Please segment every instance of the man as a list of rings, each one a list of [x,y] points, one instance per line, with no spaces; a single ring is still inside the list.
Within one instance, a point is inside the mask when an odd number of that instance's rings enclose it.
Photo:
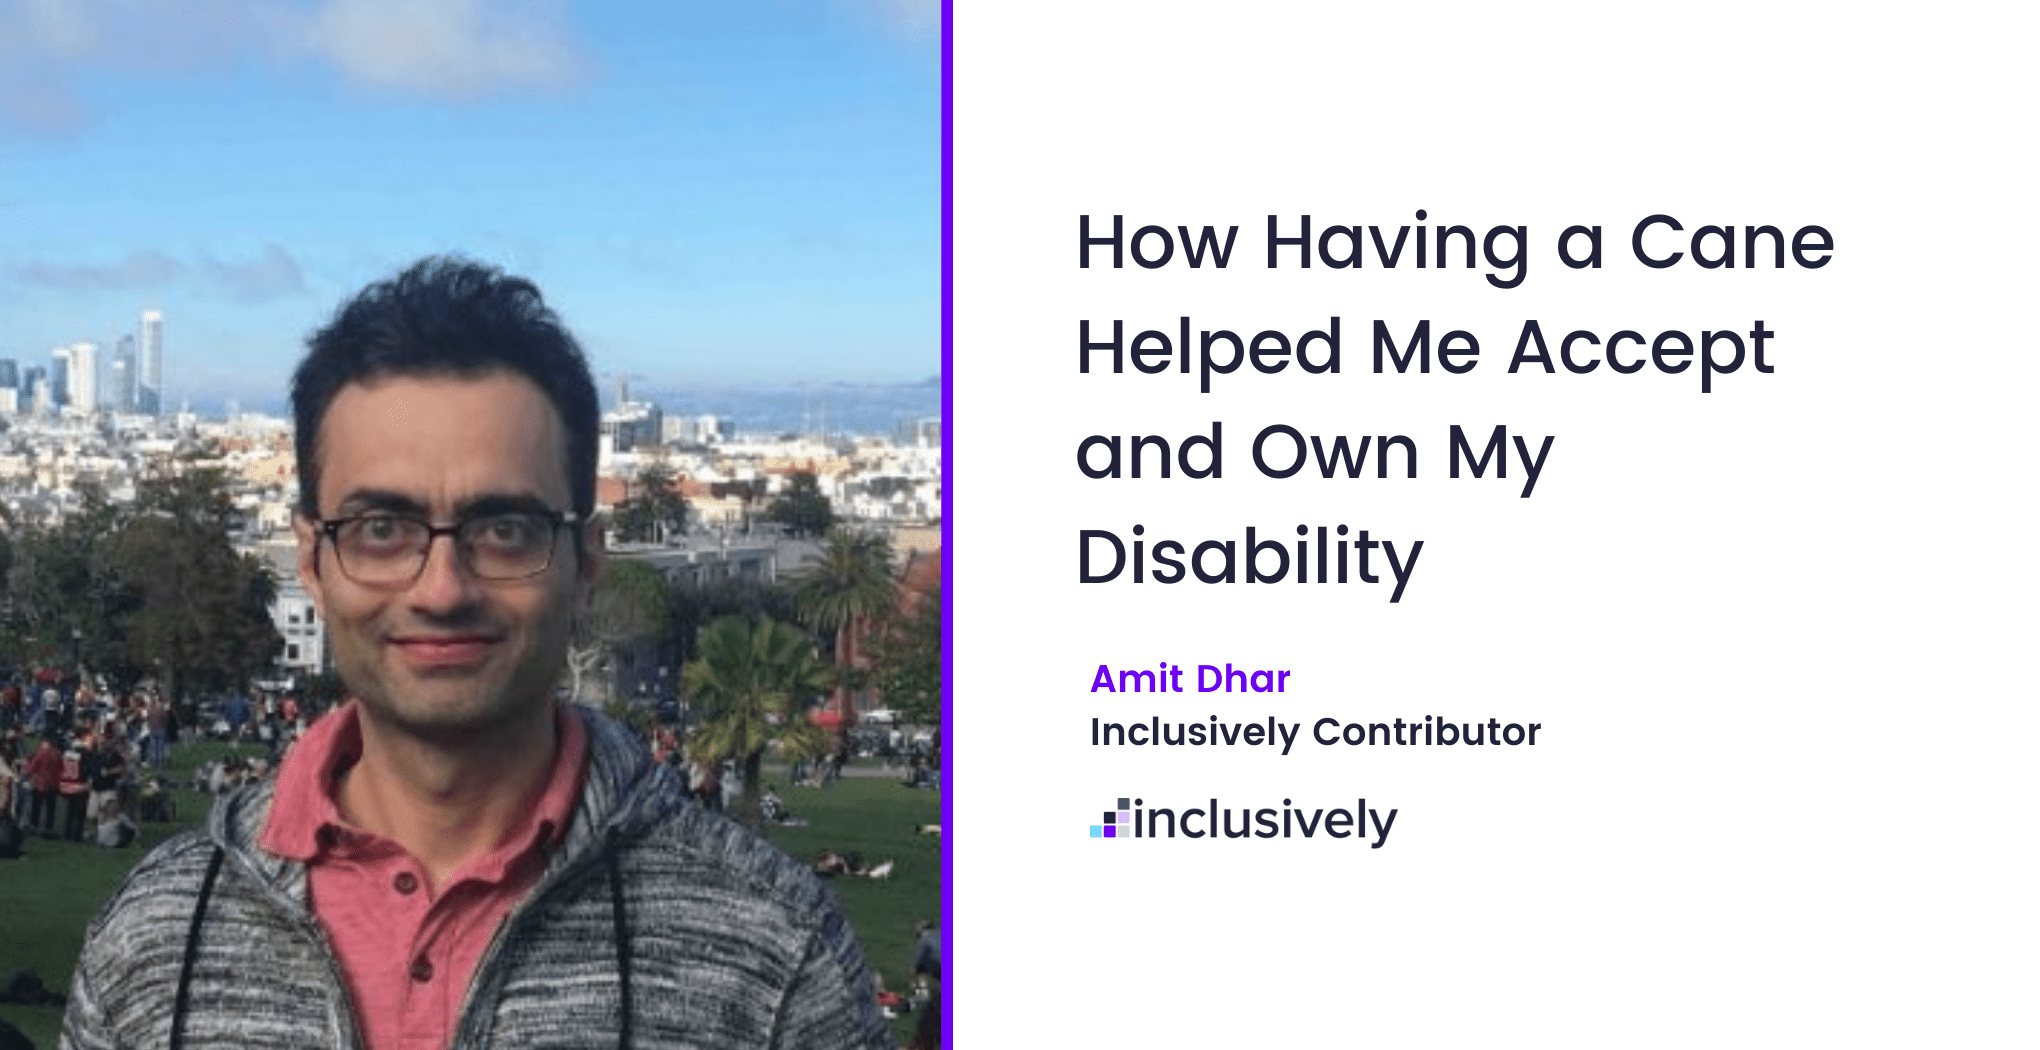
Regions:
[[[94,740],[84,732],[73,736],[61,754],[61,769],[58,790],[64,802],[62,837],[68,842],[84,842],[90,776],[97,763],[97,753]]]
[[[87,765],[86,771],[89,784],[88,812],[94,821],[100,821],[108,801],[119,799],[129,771],[126,756],[120,734],[116,731],[109,731],[102,734]]]
[[[50,736],[44,735],[28,764],[28,775],[32,793],[32,804],[29,824],[30,830],[38,830],[46,837],[55,837],[56,825],[57,800],[64,767],[63,755]]]
[[[252,707],[247,697],[237,692],[230,695],[224,707],[224,714],[228,723],[233,744],[237,749],[242,737],[245,727],[252,718]]]
[[[152,692],[145,696],[148,764],[153,769],[161,770],[167,766],[170,716],[168,706],[159,695]]]
[[[64,1046],[467,1048],[556,1046],[879,1047],[889,1041],[855,937],[817,881],[767,843],[683,800],[684,786],[616,723],[553,699],[574,612],[600,574],[601,538],[590,525],[599,419],[594,388],[578,348],[530,283],[463,260],[429,259],[363,291],[313,337],[293,384],[301,483],[298,572],[328,629],[335,663],[353,702],[314,723],[275,777],[219,801],[205,831],[173,838],[144,861],[89,928],[62,1031]]]

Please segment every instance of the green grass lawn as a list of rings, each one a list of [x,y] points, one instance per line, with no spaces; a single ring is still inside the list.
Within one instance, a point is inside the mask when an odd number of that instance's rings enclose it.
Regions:
[[[939,822],[939,797],[936,792],[906,789],[890,778],[844,778],[825,789],[783,788],[780,794],[790,810],[811,822],[805,827],[770,829],[769,837],[794,857],[807,860],[820,848],[858,851],[869,865],[893,858],[896,865],[891,879],[837,878],[833,884],[845,913],[862,940],[872,967],[883,975],[887,989],[906,992],[916,918],[939,919],[941,896],[939,842],[933,837],[914,834],[918,825]],[[0,981],[17,968],[34,971],[52,990],[66,990],[91,917],[145,852],[187,825],[202,823],[212,798],[182,790],[176,794],[180,824],[145,824],[137,848],[111,850],[30,836],[23,859],[0,862]],[[61,1010],[0,1005],[0,1016],[24,1031],[37,1047],[55,1050]],[[188,780],[198,765],[231,751],[225,744],[184,745],[173,752],[171,776]],[[907,1031],[904,1017],[895,1027],[903,1042]],[[248,745],[239,754],[260,754]]]
[[[796,859],[809,860],[822,848],[859,851],[867,866],[894,860],[892,876],[884,880],[839,876],[830,881],[845,914],[861,940],[870,966],[882,976],[886,988],[904,995],[908,990],[916,919],[941,920],[941,859],[939,838],[917,834],[919,826],[940,822],[940,795],[935,791],[906,788],[891,777],[845,777],[822,789],[782,786],[779,792],[790,812],[809,821],[808,826],[768,828],[768,837]],[[902,1017],[894,1027],[902,1044],[911,1033],[910,1018]]]
[[[67,989],[88,922],[145,852],[185,827],[202,823],[212,801],[209,795],[188,791],[175,791],[179,823],[145,823],[136,846],[112,851],[95,845],[46,840],[31,834],[22,859],[0,862],[0,980],[19,968],[33,971],[52,991]],[[0,1016],[24,1031],[37,1047],[54,1050],[62,1010],[0,1005]],[[169,777],[188,782],[197,766],[225,754],[260,755],[264,750],[251,743],[235,753],[228,745],[207,742],[173,748]]]

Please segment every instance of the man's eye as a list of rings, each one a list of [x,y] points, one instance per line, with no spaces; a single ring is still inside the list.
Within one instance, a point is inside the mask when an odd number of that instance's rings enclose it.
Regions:
[[[410,524],[402,519],[391,517],[373,517],[362,519],[355,524],[354,532],[356,542],[368,548],[390,548],[404,546],[409,542],[411,531]]]
[[[486,547],[501,550],[516,550],[531,546],[536,542],[537,525],[527,515],[503,515],[477,522],[475,542]]]

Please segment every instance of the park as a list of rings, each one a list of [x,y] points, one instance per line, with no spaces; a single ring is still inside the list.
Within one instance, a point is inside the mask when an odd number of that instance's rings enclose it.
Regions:
[[[824,850],[860,854],[874,864],[892,861],[887,878],[836,877],[831,886],[864,947],[869,965],[887,990],[904,997],[910,987],[916,921],[939,920],[941,896],[941,836],[921,833],[940,820],[940,792],[907,787],[884,766],[857,759],[824,788],[788,784],[784,767],[764,766],[767,779],[799,824],[766,826],[765,835],[794,858],[809,858]],[[174,747],[165,776],[179,783],[172,791],[178,820],[143,823],[140,839],[130,848],[114,849],[29,836],[23,858],[0,861],[0,983],[16,971],[32,972],[52,992],[61,993],[69,983],[89,921],[134,865],[153,847],[177,833],[202,825],[213,798],[188,786],[201,766],[218,759],[255,751],[209,740]],[[62,1007],[0,1004],[0,1019],[20,1029],[38,1050],[55,1050]],[[896,1010],[895,1035],[903,1045],[910,1033],[912,1016],[902,1007]]]

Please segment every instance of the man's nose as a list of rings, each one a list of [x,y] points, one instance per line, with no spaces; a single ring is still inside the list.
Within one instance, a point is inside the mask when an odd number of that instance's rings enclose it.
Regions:
[[[473,605],[478,600],[480,583],[466,564],[456,537],[448,533],[430,537],[425,555],[425,562],[409,593],[411,603],[422,611],[443,616],[453,614]]]

